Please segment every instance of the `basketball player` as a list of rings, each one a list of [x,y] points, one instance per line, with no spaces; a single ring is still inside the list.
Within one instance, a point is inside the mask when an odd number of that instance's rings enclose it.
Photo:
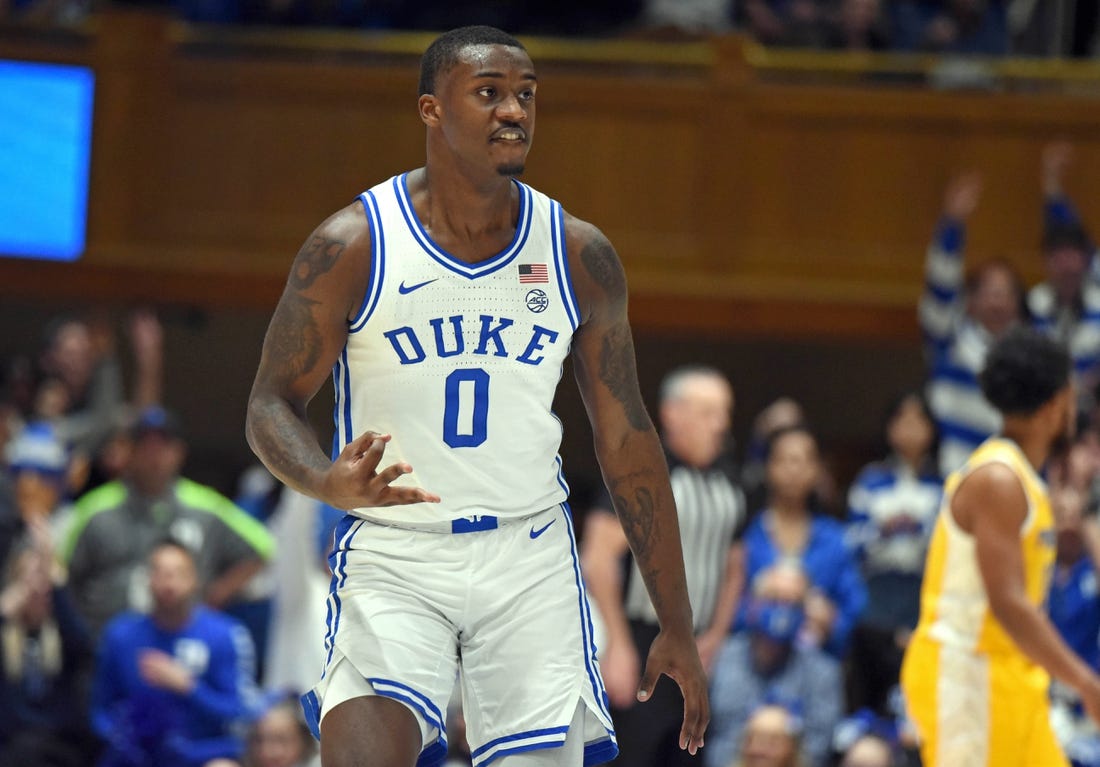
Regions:
[[[1042,610],[1056,553],[1053,519],[1046,487],[1038,473],[1055,445],[1070,434],[1076,416],[1070,358],[1062,346],[1033,330],[1009,330],[992,348],[980,378],[983,394],[1004,417],[1003,435],[983,442],[962,468],[947,479],[943,504],[934,530],[925,567],[919,623],[902,665],[902,684],[909,711],[921,739],[922,762],[928,767],[1030,767],[1067,765],[1050,726],[1047,698],[1050,675],[1076,689],[1092,719],[1100,721],[1100,679],[1064,643]]]
[[[617,750],[596,659],[559,458],[561,424],[549,410],[565,356],[572,349],[576,376],[592,425],[603,474],[655,605],[661,629],[650,650],[637,695],[645,701],[662,672],[678,682],[685,700],[680,746],[693,753],[701,746],[708,715],[705,676],[695,647],[676,514],[661,448],[638,391],[623,269],[605,235],[519,180],[535,127],[537,79],[531,60],[519,41],[491,27],[467,27],[440,36],[423,55],[418,108],[427,133],[426,165],[375,186],[322,224],[300,250],[267,334],[248,410],[248,441],[272,472],[291,487],[351,512],[336,530],[324,674],[304,703],[318,725],[324,767],[429,765],[442,762],[447,740],[442,717],[459,667],[473,764],[512,767],[595,764],[611,759]],[[306,421],[306,407],[331,369],[335,373],[336,457],[325,457]]]

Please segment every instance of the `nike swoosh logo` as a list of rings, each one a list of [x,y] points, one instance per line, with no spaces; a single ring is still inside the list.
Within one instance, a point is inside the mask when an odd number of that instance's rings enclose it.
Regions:
[[[426,281],[408,286],[403,282],[399,285],[398,290],[400,294],[405,295],[410,293],[436,281],[439,278],[434,278]]]
[[[530,531],[530,538],[535,539],[542,535],[556,520],[552,520],[544,526],[538,529],[532,528]]]

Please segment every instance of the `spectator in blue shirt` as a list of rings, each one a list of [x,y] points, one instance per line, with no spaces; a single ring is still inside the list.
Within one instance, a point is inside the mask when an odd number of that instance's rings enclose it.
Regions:
[[[126,612],[109,622],[100,647],[92,701],[92,725],[107,746],[99,767],[200,767],[216,759],[239,759],[245,745],[233,726],[255,715],[260,704],[254,685],[254,652],[246,629],[237,622],[198,603],[199,581],[194,555],[183,545],[167,539],[155,546],[149,558],[149,587],[153,603],[150,615]]]
[[[797,562],[805,572],[812,586],[806,601],[806,629],[803,634],[805,640],[818,645],[837,658],[844,658],[852,629],[866,605],[867,595],[857,564],[845,542],[843,525],[814,511],[813,492],[821,470],[816,439],[805,426],[793,426],[775,432],[770,441],[766,468],[769,503],[750,525],[745,535],[746,583],[750,585],[766,569],[783,559]],[[746,613],[742,607],[735,625],[740,628],[747,626]]]
[[[706,767],[729,767],[749,728],[748,724],[755,710],[770,703],[779,703],[799,716],[802,754],[810,767],[825,765],[831,750],[832,733],[843,711],[843,691],[839,661],[813,646],[799,641],[805,627],[805,603],[809,590],[806,575],[795,562],[785,561],[771,566],[756,579],[753,592],[744,601],[747,630],[729,637],[719,652],[712,676],[711,704],[712,714],[704,755]]]
[[[888,411],[884,432],[888,453],[884,460],[864,466],[849,491],[848,540],[861,565],[868,592],[868,605],[853,636],[853,654],[861,660],[852,669],[853,708],[866,707],[885,715],[890,692],[897,685],[904,647],[919,615],[920,590],[927,545],[942,496],[943,481],[939,475],[936,458],[937,431],[926,401],[920,392],[911,391],[897,398]]]
[[[1100,669],[1100,588],[1095,565],[1090,555],[1085,537],[1087,488],[1079,488],[1056,472],[1052,478],[1051,497],[1057,533],[1057,556],[1048,599],[1048,610],[1051,620],[1067,643],[1079,656],[1095,669]]]

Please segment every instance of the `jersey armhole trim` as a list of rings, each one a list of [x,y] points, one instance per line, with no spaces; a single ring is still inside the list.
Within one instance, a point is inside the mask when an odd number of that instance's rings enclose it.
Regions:
[[[564,216],[562,207],[557,201],[551,201],[551,235],[553,254],[556,265],[558,287],[572,330],[576,331],[580,323],[579,319],[580,315],[571,277],[564,227]]]
[[[977,464],[968,467],[960,473],[959,479],[952,492],[950,501],[945,498],[945,506],[944,511],[947,521],[955,531],[973,541],[973,533],[964,529],[957,521],[952,511],[951,504],[959,488],[966,479],[978,469],[994,463],[1001,464],[1011,469],[1024,495],[1027,506],[1026,515],[1019,528],[1019,534],[1022,539],[1033,527],[1036,515],[1034,505],[1025,483],[1016,473],[1017,468],[1010,459],[998,456],[988,458]]]
[[[371,254],[370,273],[363,304],[355,318],[350,324],[349,333],[357,332],[365,325],[378,303],[384,278],[385,262],[385,246],[384,237],[380,223],[380,217],[377,201],[373,193],[369,190],[359,195],[370,230],[371,240]]]

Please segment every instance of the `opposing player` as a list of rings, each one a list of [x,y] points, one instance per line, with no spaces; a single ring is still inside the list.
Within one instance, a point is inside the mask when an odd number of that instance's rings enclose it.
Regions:
[[[644,701],[662,672],[679,683],[685,700],[680,746],[695,753],[708,721],[706,680],[695,648],[675,509],[660,445],[638,391],[623,269],[605,235],[514,178],[522,172],[534,131],[537,82],[532,62],[520,42],[493,27],[466,27],[439,36],[423,55],[418,106],[427,134],[426,165],[375,186],[321,224],[299,252],[267,334],[248,410],[248,441],[272,472],[290,486],[350,512],[336,531],[324,677],[304,700],[319,727],[324,767],[428,765],[441,761],[446,747],[443,713],[459,667],[474,765],[578,765],[606,762],[617,750],[596,661],[559,457],[561,426],[550,409],[563,361],[570,349],[604,477],[661,621],[637,694]],[[324,455],[306,421],[306,407],[331,370],[335,374],[336,458]]]
[[[1070,358],[1064,348],[1036,331],[1019,328],[1009,331],[991,350],[980,378],[983,394],[1004,416],[1003,434],[982,444],[959,471],[948,477],[925,568],[919,624],[906,653],[902,671],[902,684],[909,711],[921,739],[922,762],[928,767],[1030,767],[1067,765],[1050,726],[1047,698],[1050,675],[1077,689],[1089,715],[1100,722],[1100,678],[1064,644],[1043,611],[1055,554],[1053,518],[1045,484],[1038,474],[1055,445],[1070,434],[1076,417]]]

